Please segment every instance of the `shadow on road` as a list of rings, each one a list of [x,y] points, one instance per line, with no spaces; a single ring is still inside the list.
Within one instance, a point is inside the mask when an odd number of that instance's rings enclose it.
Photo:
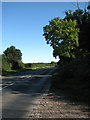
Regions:
[[[11,93],[14,94],[24,93],[25,94],[31,94],[31,91],[33,93],[34,92],[38,93],[36,92],[42,92],[43,91],[44,93],[43,88],[44,90],[46,86],[47,87],[49,83],[50,85],[50,80],[49,80],[51,77],[51,75],[35,75],[38,77],[33,77],[33,78],[27,81],[22,84],[18,84],[12,87],[12,89],[10,88],[11,89]],[[49,78],[48,79],[48,80],[45,79]]]
[[[49,93],[48,94],[50,100],[58,102],[56,101],[62,101],[68,104],[68,105],[77,106],[81,106],[80,110],[81,108],[81,111],[86,112],[90,112],[90,108],[88,104],[88,103],[78,101],[77,99],[77,101],[73,99],[70,95],[61,90],[59,90],[59,91],[54,89],[50,89]],[[89,115],[89,117],[90,117],[90,116]]]
[[[3,118],[21,118],[27,114],[28,112],[31,113],[32,111],[33,106],[36,106],[37,105],[37,101],[39,101],[40,97],[41,96],[49,91],[51,81],[50,83],[50,81],[51,75],[53,70],[51,69],[43,69],[43,71],[41,70],[33,70],[33,72],[20,75],[20,77],[24,75],[24,78],[23,78],[18,81],[17,79],[17,82],[13,85],[7,88],[3,91],[3,103],[2,103],[3,105],[2,110]],[[29,78],[28,76],[29,74]],[[30,76],[31,74],[31,78]]]

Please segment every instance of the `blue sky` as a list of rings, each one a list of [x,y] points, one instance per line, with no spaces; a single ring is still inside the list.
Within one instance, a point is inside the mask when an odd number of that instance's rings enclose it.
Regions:
[[[11,2],[3,2],[2,5],[2,51],[4,51],[4,50],[12,45],[14,45],[16,48],[21,50],[22,54],[22,60],[24,63],[35,62],[45,62],[58,61],[58,57],[56,60],[53,56],[53,48],[46,44],[46,43],[45,39],[43,35],[43,27],[49,23],[49,21],[55,17],[57,17],[64,18],[65,14],[64,13],[65,10],[69,10],[70,9],[75,10],[77,7],[76,3],[70,2]],[[84,8],[86,3],[82,2],[80,4],[79,2],[80,8]]]

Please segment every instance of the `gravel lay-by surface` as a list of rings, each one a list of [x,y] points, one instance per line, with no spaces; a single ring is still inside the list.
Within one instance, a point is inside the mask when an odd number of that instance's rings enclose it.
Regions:
[[[61,95],[61,99],[59,100],[57,100],[57,97],[52,94],[48,93],[50,94],[43,94],[43,96],[41,96],[37,103],[34,106],[31,112],[28,117],[31,118],[88,118],[90,117],[89,114],[88,109],[89,109],[87,105],[76,103],[72,103],[68,100],[64,100],[64,99]]]

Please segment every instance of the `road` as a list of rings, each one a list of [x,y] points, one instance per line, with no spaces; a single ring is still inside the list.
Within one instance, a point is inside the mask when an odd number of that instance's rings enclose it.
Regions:
[[[56,69],[54,68],[44,68],[42,69],[30,70],[22,73],[18,75],[19,74],[6,77],[3,77],[2,80],[3,81],[2,84],[2,118],[27,118],[34,114],[34,109],[38,104],[43,96],[44,95],[48,93],[51,83],[50,84],[50,79],[52,75],[52,72]]]
[[[2,117],[8,119],[6,118],[11,118],[11,120],[19,118],[19,119],[21,118],[25,119],[26,118],[90,118],[89,113],[89,108],[87,104],[80,103],[76,103],[72,101],[70,101],[64,93],[59,91],[59,94],[55,93],[54,94],[51,90],[50,92],[49,89],[51,85],[51,81],[50,81],[52,74],[52,72],[56,69],[54,68],[44,68],[42,69],[30,70],[25,72],[19,73],[21,74],[16,74],[11,76],[5,77],[2,78],[2,88],[0,91],[2,91]],[[1,96],[0,98],[0,103],[1,101]]]

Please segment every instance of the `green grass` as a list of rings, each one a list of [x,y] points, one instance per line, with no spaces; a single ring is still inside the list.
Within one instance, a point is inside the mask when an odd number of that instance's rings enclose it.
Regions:
[[[26,62],[25,67],[29,68],[27,67],[31,67],[32,69],[35,68],[41,68],[52,67],[56,65],[58,63],[27,63]]]
[[[29,70],[41,68],[46,68],[51,67],[51,66],[47,66],[43,65],[45,66],[38,66],[28,67],[22,68],[24,69],[11,70],[2,71],[2,76],[5,76],[18,73]],[[52,66],[52,67],[53,67],[54,66]]]
[[[2,76],[5,76],[17,73],[28,70],[24,68],[24,69],[12,70],[10,70],[2,71]]]
[[[52,66],[41,66],[39,67],[38,65],[37,67],[31,67],[31,69],[37,69],[37,68],[47,68]],[[53,66],[52,67],[53,67]]]
[[[9,67],[7,61],[5,65],[5,63],[3,60],[4,70],[2,66],[2,76],[5,76],[13,74],[22,72],[23,71],[34,69],[41,68],[53,67],[58,63],[53,62],[49,63],[25,63],[27,64],[21,63],[24,65],[22,67],[18,67],[20,68],[16,70],[12,70],[12,66]],[[20,63],[20,65],[21,65],[21,64]]]

